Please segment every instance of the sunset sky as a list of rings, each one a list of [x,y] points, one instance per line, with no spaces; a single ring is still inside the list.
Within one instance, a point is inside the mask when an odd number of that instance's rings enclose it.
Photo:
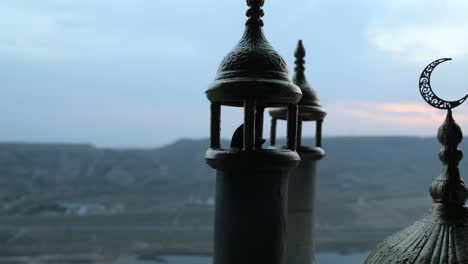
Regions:
[[[206,138],[209,130],[209,104],[203,92],[214,78],[218,66],[224,56],[239,40],[244,28],[246,4],[244,0],[79,0],[2,0],[0,4],[0,142],[76,142],[108,147],[157,147],[181,138]],[[435,59],[449,56],[455,60],[441,64],[434,74],[432,84],[439,96],[449,100],[462,98],[468,90],[468,0],[265,0],[265,33],[271,43],[293,69],[293,53],[298,39],[302,39],[307,50],[307,77],[317,91],[328,114],[324,126],[324,136],[399,135],[433,136],[446,113],[427,106],[419,95],[418,78],[424,67]],[[223,114],[223,136],[227,139],[242,120],[240,109],[227,109]],[[467,130],[468,125],[468,103],[454,110],[456,120]]]

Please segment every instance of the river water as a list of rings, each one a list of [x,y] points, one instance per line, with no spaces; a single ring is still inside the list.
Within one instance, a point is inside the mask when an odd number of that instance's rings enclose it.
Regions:
[[[158,263],[171,264],[211,264],[212,258],[204,256],[163,256],[164,262],[159,262],[144,260],[140,260],[134,257],[122,257],[114,261],[110,262],[100,262],[97,264],[154,264]],[[316,258],[317,264],[339,264],[343,263],[350,264],[363,264],[368,253],[361,253],[343,254],[332,252],[320,252],[316,254]]]

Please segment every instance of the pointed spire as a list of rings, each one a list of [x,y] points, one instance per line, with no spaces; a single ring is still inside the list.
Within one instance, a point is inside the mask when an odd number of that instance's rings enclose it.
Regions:
[[[458,149],[458,146],[461,142],[463,138],[462,130],[453,118],[451,109],[449,109],[444,123],[439,128],[437,136],[439,141],[443,146],[439,154],[440,159],[444,165],[443,172],[432,184],[430,189],[430,193],[435,203],[440,203],[444,205],[459,205],[463,206],[468,196],[468,191],[463,181],[460,176],[460,172],[458,166],[463,157],[462,151]]]
[[[304,59],[306,55],[306,52],[302,42],[302,40],[299,40],[294,54],[296,59],[295,62],[296,65],[295,70],[296,76],[298,77],[300,76],[305,78],[305,73],[304,75],[305,67],[305,61]]]
[[[298,105],[305,105],[317,107],[316,111],[317,110],[321,112],[325,112],[321,108],[321,104],[317,93],[308,82],[305,73],[305,62],[306,51],[303,44],[302,40],[299,40],[297,46],[295,50],[294,55],[296,59],[294,64],[296,65],[295,70],[293,77],[293,82],[301,88],[303,96]]]
[[[303,92],[303,97],[301,102],[312,101],[318,101],[316,93],[309,84],[305,75],[305,62],[306,51],[303,45],[302,40],[299,40],[297,46],[295,50],[294,55],[296,59],[294,64],[296,65],[293,77],[293,82],[299,86]]]
[[[306,51],[303,44],[302,40],[299,40],[294,53],[296,67],[292,79],[295,84],[300,87],[302,93],[302,97],[298,104],[300,106],[299,113],[300,119],[304,121],[317,121],[322,120],[326,117],[326,113],[321,104],[320,100],[316,91],[312,87],[307,80],[305,73],[305,61]],[[278,108],[270,111],[270,115],[276,119],[285,120],[287,119],[286,112],[286,108]]]
[[[247,10],[246,15],[249,18],[246,23],[247,26],[254,26],[261,27],[264,25],[262,19],[263,15],[264,17],[264,12],[262,8],[264,4],[265,0],[247,0],[247,4],[250,8]]]

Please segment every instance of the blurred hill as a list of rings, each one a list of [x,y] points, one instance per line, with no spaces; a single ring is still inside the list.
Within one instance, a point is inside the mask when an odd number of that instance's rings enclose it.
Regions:
[[[101,203],[120,211],[137,213],[152,212],[189,203],[209,200],[214,194],[215,172],[205,164],[204,156],[209,140],[194,140],[184,139],[157,149],[128,149],[124,150],[96,148],[90,145],[56,144],[0,144],[0,213],[4,215],[24,214],[29,212],[28,208],[59,202]],[[317,195],[318,221],[319,228],[355,226],[382,228],[404,225],[421,215],[430,205],[428,186],[440,171],[441,164],[437,157],[440,146],[434,138],[399,137],[324,138],[324,145],[327,155],[319,164]],[[467,159],[461,162],[462,174],[468,167]]]

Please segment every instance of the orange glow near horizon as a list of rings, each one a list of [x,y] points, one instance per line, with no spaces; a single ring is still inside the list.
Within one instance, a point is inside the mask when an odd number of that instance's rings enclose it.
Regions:
[[[364,125],[372,128],[367,131],[372,132],[375,127],[375,131],[387,128],[389,132],[398,131],[407,131],[402,134],[425,134],[431,129],[435,132],[437,128],[441,125],[446,115],[446,111],[437,110],[423,103],[407,103],[403,102],[395,103],[356,103],[346,103],[330,106],[329,109],[340,119],[344,118],[347,119],[351,118],[357,122],[354,122],[362,127]],[[468,125],[468,112],[466,108],[461,107],[454,110],[454,118],[461,126]]]
[[[378,104],[377,107],[378,107],[385,111],[397,113],[425,113],[430,114],[434,111],[431,111],[432,109],[421,104],[411,103],[384,103],[382,104]]]

